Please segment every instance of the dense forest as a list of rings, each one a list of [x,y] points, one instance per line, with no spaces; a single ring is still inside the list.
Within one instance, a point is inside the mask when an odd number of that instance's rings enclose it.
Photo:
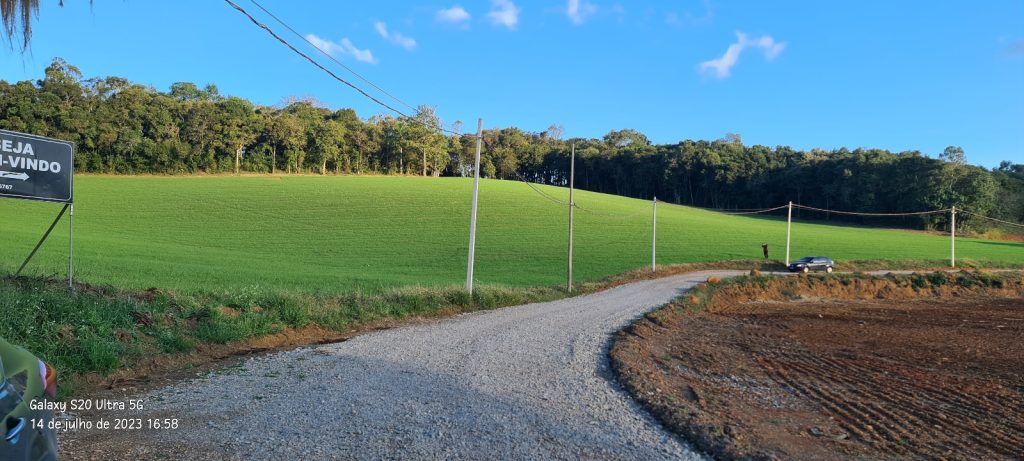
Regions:
[[[461,132],[461,122],[443,125],[431,107],[422,106],[414,117],[375,116],[361,120],[351,108],[331,111],[311,100],[291,100],[278,107],[259,106],[241,98],[221,96],[216,86],[179,82],[163,92],[116,77],[84,79],[77,68],[58,58],[47,68],[42,81],[0,82],[0,128],[62,139],[76,143],[76,171],[121,174],[258,173],[375,174],[412,174],[428,176],[471,176],[476,133],[445,135],[440,128]],[[879,149],[795,150],[785,146],[743,145],[740,135],[728,134],[721,140],[655,145],[642,133],[629,129],[611,131],[600,139],[563,139],[559,124],[537,134],[514,128],[485,130],[481,174],[488,178],[519,179],[554,185],[567,185],[570,146],[577,146],[576,185],[582,189],[648,199],[654,196],[674,203],[721,209],[763,208],[793,202],[828,209],[881,213],[958,207],[1009,221],[1024,222],[1024,165],[1005,162],[991,171],[967,164],[963,150],[952,145],[934,159],[916,151],[894,153]],[[900,223],[934,229],[949,226],[945,214]],[[983,231],[990,224],[964,216],[959,225]]]

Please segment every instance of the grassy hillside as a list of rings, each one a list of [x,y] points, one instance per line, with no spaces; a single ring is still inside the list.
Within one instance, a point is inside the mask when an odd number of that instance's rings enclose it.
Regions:
[[[312,293],[335,293],[357,289],[367,292],[403,285],[454,285],[464,283],[472,180],[449,178],[388,177],[125,177],[83,176],[76,179],[75,248],[77,278],[85,281],[131,288],[159,287],[187,291],[274,289]],[[480,283],[520,286],[553,285],[564,282],[567,211],[521,183],[483,180],[481,186],[476,275]],[[760,243],[769,242],[773,259],[783,259],[786,221],[772,218],[730,216],[664,204],[658,208],[658,264],[760,257]],[[593,280],[650,263],[650,202],[578,191],[577,202],[584,210],[576,212],[576,275],[579,280]],[[949,239],[920,233],[794,223],[793,257],[821,253],[841,261],[852,259],[944,259],[949,255]],[[17,268],[59,209],[59,205],[0,199],[0,230],[4,237],[0,252],[0,271],[10,272]],[[1023,263],[1024,244],[958,239],[958,257],[980,261]],[[64,276],[67,250],[67,222],[63,222],[29,267],[31,273]],[[565,189],[543,187],[552,197],[567,199]]]

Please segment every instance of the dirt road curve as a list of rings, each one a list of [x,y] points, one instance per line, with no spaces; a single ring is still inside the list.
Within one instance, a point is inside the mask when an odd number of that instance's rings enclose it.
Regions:
[[[95,430],[65,435],[61,443],[66,459],[252,459],[445,459],[703,459],[685,443],[662,429],[612,382],[605,352],[610,335],[641,314],[664,303],[711,275],[730,276],[739,272],[708,271],[634,283],[587,296],[465,315],[433,324],[401,328],[364,335],[342,343],[290,351],[251,359],[243,366],[146,394],[144,413],[120,412],[135,418],[175,417],[182,424],[178,430],[120,432]]]

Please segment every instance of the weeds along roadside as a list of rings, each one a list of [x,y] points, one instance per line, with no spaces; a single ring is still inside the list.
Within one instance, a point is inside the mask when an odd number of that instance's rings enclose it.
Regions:
[[[81,377],[97,378],[119,373],[132,377],[125,369],[154,358],[191,355],[219,345],[233,345],[233,352],[255,351],[344,339],[365,330],[395,325],[409,319],[438,317],[528,303],[555,300],[570,296],[563,288],[545,287],[525,288],[481,285],[471,297],[462,287],[408,287],[370,294],[353,292],[330,295],[279,292],[253,286],[222,293],[180,293],[157,289],[141,291],[82,284],[70,293],[61,280],[7,276],[0,280],[0,337],[24,347],[56,366],[61,376],[61,396],[73,395]],[[591,293],[633,281],[704,269],[779,270],[782,264],[759,261],[725,261],[659,267],[655,274],[647,268],[575,286],[572,295]],[[942,261],[887,262],[897,267],[939,267]],[[875,269],[883,263],[867,261],[845,266]],[[138,373],[161,373],[161,366],[152,366]],[[259,340],[282,336],[276,340]]]
[[[0,336],[33,352],[56,367],[61,376],[61,398],[74,394],[78,380],[88,374],[107,375],[156,355],[187,354],[210,345],[223,345],[315,328],[314,333],[300,336],[314,343],[335,334],[352,331],[381,320],[439,316],[561,298],[565,293],[553,288],[515,288],[482,286],[471,296],[460,288],[404,288],[371,295],[352,293],[330,296],[270,292],[254,287],[223,294],[183,294],[154,289],[141,292],[126,291],[107,287],[80,285],[74,293],[68,291],[61,281],[23,278],[3,278],[0,284]],[[253,344],[252,349],[266,349]]]
[[[871,275],[861,272],[800,275],[793,277],[782,277],[753,270],[749,275],[720,280],[714,276],[662,307],[645,315],[648,320],[659,321],[668,315],[683,315],[688,311],[692,312],[726,310],[733,304],[751,301],[791,301],[803,299],[807,293],[815,292],[826,298],[833,297],[840,299],[909,299],[957,296],[980,290],[1018,290],[1024,287],[1024,273],[1018,267],[1006,272],[992,272],[974,268],[955,271],[941,270],[923,271],[906,274]]]

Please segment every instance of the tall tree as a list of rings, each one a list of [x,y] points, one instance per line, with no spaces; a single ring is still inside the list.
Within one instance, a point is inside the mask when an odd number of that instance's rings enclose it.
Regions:
[[[268,139],[271,144],[272,157],[271,164],[271,174],[275,173],[278,163],[277,159],[279,150],[286,153],[286,157],[290,158],[294,157],[295,152],[304,147],[305,140],[304,135],[304,131],[298,118],[293,114],[283,111],[279,111],[272,116],[272,119],[268,125]]]
[[[248,101],[234,97],[230,97],[217,104],[221,110],[220,131],[221,139],[227,149],[234,154],[234,173],[239,174],[241,157],[246,147],[256,139],[256,130],[259,119],[255,112],[254,106]]]
[[[340,122],[330,119],[326,119],[317,123],[311,131],[307,145],[313,160],[316,161],[319,168],[320,174],[326,174],[328,162],[333,162],[337,163],[341,153],[345,135],[345,128]]]

